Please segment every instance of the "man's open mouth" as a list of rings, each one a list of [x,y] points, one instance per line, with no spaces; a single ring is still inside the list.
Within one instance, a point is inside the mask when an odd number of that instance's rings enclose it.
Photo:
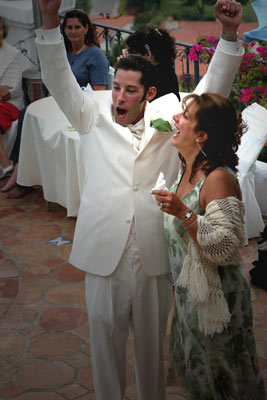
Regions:
[[[116,110],[118,115],[122,115],[126,114],[127,110],[123,109],[124,108],[117,107]]]

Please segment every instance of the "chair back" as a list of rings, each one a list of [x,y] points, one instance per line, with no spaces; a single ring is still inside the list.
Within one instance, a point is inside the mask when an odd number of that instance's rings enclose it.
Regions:
[[[239,159],[239,163],[238,168],[241,175],[250,172],[254,165],[263,147],[267,140],[267,110],[263,107],[256,103],[253,103],[242,112],[242,117],[248,128],[247,132],[243,135],[241,139],[241,143],[237,152]]]

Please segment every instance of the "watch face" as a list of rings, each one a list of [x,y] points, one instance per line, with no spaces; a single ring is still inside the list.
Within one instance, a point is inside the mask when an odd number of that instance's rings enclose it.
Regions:
[[[185,221],[189,219],[192,215],[192,211],[190,209],[185,215],[183,219],[183,221]]]

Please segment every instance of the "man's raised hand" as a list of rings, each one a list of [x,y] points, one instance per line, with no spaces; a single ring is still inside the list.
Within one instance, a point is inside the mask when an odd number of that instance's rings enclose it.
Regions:
[[[214,14],[217,19],[222,23],[222,29],[223,33],[230,35],[234,33],[236,33],[238,27],[241,21],[242,15],[242,8],[241,4],[235,1],[227,0],[217,0],[217,1],[214,7]]]
[[[52,29],[58,26],[59,25],[58,12],[61,4],[61,0],[39,0],[40,8],[42,14],[43,22],[43,29]]]

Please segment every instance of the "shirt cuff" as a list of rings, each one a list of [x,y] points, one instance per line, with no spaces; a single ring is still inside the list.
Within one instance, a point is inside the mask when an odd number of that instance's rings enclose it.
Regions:
[[[55,44],[61,42],[62,38],[61,31],[60,33],[60,28],[58,25],[58,27],[51,29],[42,29],[42,28],[35,30],[36,36],[36,41],[41,44]]]
[[[222,38],[220,38],[219,45],[222,51],[229,54],[234,55],[242,55],[243,53],[243,49],[242,44],[243,46],[243,42],[242,40],[238,40],[234,42],[228,41]]]

